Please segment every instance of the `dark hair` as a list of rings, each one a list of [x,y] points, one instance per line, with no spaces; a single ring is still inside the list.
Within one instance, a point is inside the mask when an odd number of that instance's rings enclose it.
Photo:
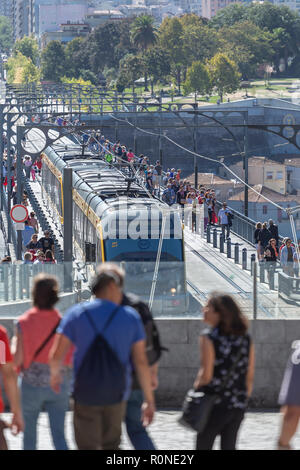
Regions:
[[[48,249],[45,254],[45,258],[47,259],[51,259],[52,261],[54,260],[53,256],[52,251]]]
[[[43,273],[35,276],[33,285],[32,292],[33,305],[41,309],[52,309],[59,299],[58,294],[59,287],[56,277]]]
[[[122,269],[112,263],[102,263],[97,269],[96,274],[91,284],[91,290],[94,295],[98,294],[102,291],[112,282],[116,283],[122,290],[124,282],[124,273]]]
[[[246,318],[243,314],[240,308],[233,298],[229,295],[225,294],[213,293],[208,302],[212,307],[220,316],[220,321],[218,325],[221,332],[226,335],[243,335],[247,333],[248,327],[248,322]]]

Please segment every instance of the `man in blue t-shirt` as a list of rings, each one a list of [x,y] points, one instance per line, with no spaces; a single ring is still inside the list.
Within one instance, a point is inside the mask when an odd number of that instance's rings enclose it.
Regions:
[[[222,207],[223,208],[219,210],[218,214],[219,224],[221,225],[222,233],[225,241],[225,227],[226,229],[226,239],[228,240],[230,237],[230,216],[232,216],[232,212],[227,208],[227,204],[224,202]]]
[[[50,361],[51,376],[50,381],[52,389],[58,393],[62,381],[61,372],[61,365],[65,355],[71,345],[75,345],[74,362],[74,371],[76,375],[87,352],[96,337],[97,333],[92,327],[85,312],[88,312],[96,326],[124,366],[126,373],[126,388],[121,402],[113,405],[97,406],[91,406],[74,402],[74,430],[76,443],[80,450],[114,450],[119,448],[121,434],[121,426],[131,388],[132,361],[145,397],[142,407],[142,412],[144,425],[150,424],[154,416],[155,406],[151,383],[151,378],[145,348],[145,333],[142,322],[138,313],[130,307],[121,306],[124,275],[123,270],[104,262],[98,269],[92,287],[92,291],[96,299],[88,303],[76,305],[69,310],[59,325],[55,342],[51,352]],[[103,327],[117,305],[121,305],[107,328],[102,332]],[[116,269],[120,270],[116,276]]]

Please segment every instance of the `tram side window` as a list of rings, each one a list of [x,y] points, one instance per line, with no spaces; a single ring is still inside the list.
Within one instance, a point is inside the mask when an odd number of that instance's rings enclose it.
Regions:
[[[85,256],[86,262],[96,262],[96,244],[85,242]]]

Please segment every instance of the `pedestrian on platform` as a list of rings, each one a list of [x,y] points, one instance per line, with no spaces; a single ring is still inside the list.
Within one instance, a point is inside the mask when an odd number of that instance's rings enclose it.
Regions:
[[[119,268],[119,276],[115,274],[116,266],[111,268],[109,263],[103,263],[98,269],[92,285],[92,292],[96,298],[92,301],[85,304],[79,304],[69,310],[65,316],[58,330],[59,335],[51,356],[51,386],[56,391],[61,381],[60,370],[61,361],[70,345],[75,344],[74,365],[75,378],[74,393],[74,426],[75,438],[78,448],[82,450],[113,450],[119,448],[121,433],[121,426],[131,389],[131,361],[132,361],[144,394],[145,401],[142,406],[142,417],[144,425],[150,424],[153,418],[155,406],[151,382],[151,377],[145,350],[145,333],[140,317],[136,311],[129,307],[121,305],[123,294],[124,272]],[[110,358],[109,363],[100,368],[101,374],[99,383],[99,375],[89,373],[85,376],[85,371],[90,370],[91,366],[101,360],[105,361],[104,356]],[[91,382],[92,378],[97,382],[97,387],[93,386]],[[112,362],[114,366],[115,374],[112,378]],[[99,340],[101,344],[101,355],[99,351]],[[115,390],[119,390],[116,398]]]
[[[8,399],[12,415],[11,424],[6,423],[0,419],[0,450],[7,450],[7,446],[3,432],[3,429],[10,427],[14,435],[15,435],[24,430],[24,423],[21,408],[19,392],[17,384],[17,375],[14,369],[13,360],[9,344],[9,339],[5,328],[0,325],[0,372],[6,395]],[[0,413],[4,412],[4,404],[3,402],[0,387]]]
[[[34,228],[30,226],[28,220],[26,220],[25,223],[24,230],[22,230],[23,249],[25,249],[27,246],[31,241],[32,237],[35,233]]]
[[[214,394],[218,396],[206,426],[203,431],[197,435],[196,450],[208,450],[212,449],[216,436],[221,435],[221,450],[234,450],[236,446],[237,434],[243,419],[248,400],[252,391],[254,375],[254,347],[248,332],[247,320],[232,297],[225,294],[213,294],[204,308],[204,320],[211,328],[203,332],[200,339],[201,359],[201,367],[194,384],[194,389],[202,391],[206,394]],[[222,384],[226,376],[227,383],[223,386]]]
[[[272,238],[276,240],[276,246],[278,247],[279,236],[278,231],[278,226],[274,224],[273,220],[271,219],[269,219],[268,224],[268,229],[271,234]]]
[[[259,240],[262,252],[262,254],[269,243],[269,242],[272,237],[271,233],[268,229],[267,226],[267,222],[262,223],[262,227],[259,233]]]
[[[285,242],[285,246],[282,248],[280,258],[280,262],[282,267],[285,274],[292,277],[294,276],[294,266],[293,268],[294,260],[295,252],[296,252],[295,248],[292,243],[292,240],[288,237]]]
[[[39,229],[38,221],[37,220],[35,216],[35,213],[33,212],[31,212],[29,217],[28,219],[28,223],[35,231],[35,233],[38,233]]]
[[[221,225],[222,233],[224,239],[225,241],[225,228],[226,230],[226,239],[228,240],[230,237],[230,216],[232,216],[232,212],[230,210],[227,206],[226,202],[224,202],[221,209],[219,210],[218,214],[219,224]]]
[[[53,255],[54,255],[54,240],[51,236],[50,238],[50,234],[49,230],[45,230],[44,233],[44,237],[40,238],[39,243],[40,241],[41,248],[44,253],[49,249],[51,250]]]
[[[262,226],[261,222],[257,222],[256,227],[254,233],[254,240],[257,253],[257,258],[259,262],[262,258],[262,249],[260,241],[260,234],[262,227]]]
[[[52,346],[56,330],[61,320],[61,315],[54,307],[58,300],[58,284],[56,278],[43,273],[35,277],[32,292],[33,307],[20,316],[17,322],[15,336],[12,343],[15,367],[21,368],[21,388],[22,406],[25,424],[24,437],[24,450],[35,450],[37,442],[37,421],[40,412],[44,411],[48,413],[51,432],[54,445],[56,450],[67,450],[68,448],[65,438],[64,431],[65,414],[69,405],[69,371],[71,363],[71,351],[65,351],[69,355],[63,357],[64,366],[61,371],[62,380],[59,393],[55,393],[50,386],[50,371],[48,363],[49,352]]]
[[[33,234],[30,241],[26,246],[27,249],[30,250],[35,250],[35,251],[41,248],[41,245],[39,241],[38,240],[38,236],[37,234]]]

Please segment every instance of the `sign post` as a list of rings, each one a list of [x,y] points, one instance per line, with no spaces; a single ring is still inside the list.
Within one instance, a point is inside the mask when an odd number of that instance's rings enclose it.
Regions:
[[[10,216],[13,222],[15,222],[15,228],[17,232],[17,258],[18,260],[22,260],[22,230],[24,230],[25,226],[24,222],[28,219],[28,211],[26,207],[24,205],[20,204],[16,204],[11,208],[10,212]]]

